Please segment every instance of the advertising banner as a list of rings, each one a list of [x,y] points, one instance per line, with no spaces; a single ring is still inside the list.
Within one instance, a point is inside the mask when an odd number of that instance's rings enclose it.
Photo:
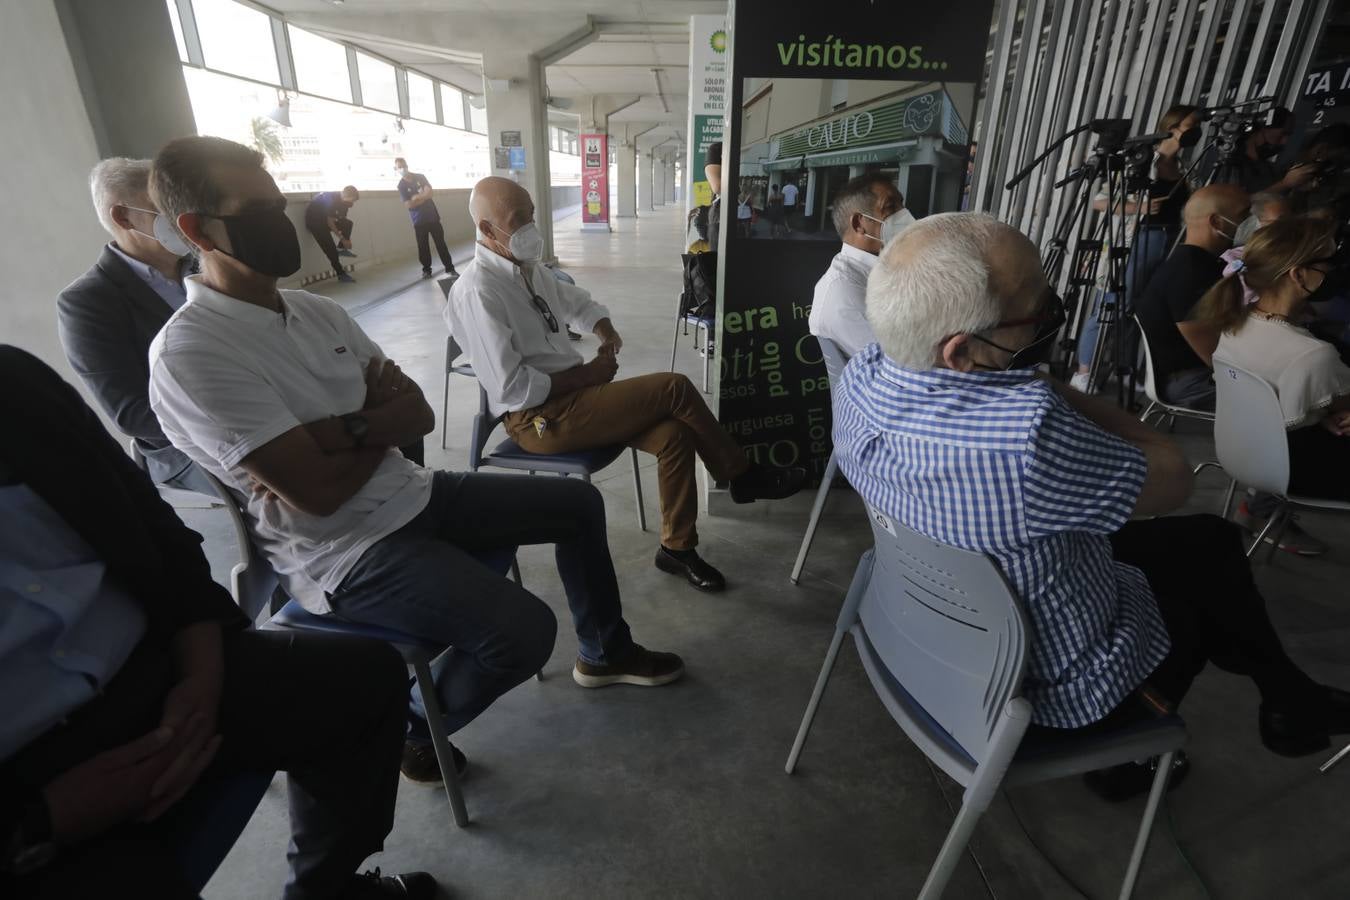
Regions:
[[[852,177],[879,172],[896,185],[914,217],[960,209],[977,92],[991,26],[994,0],[951,0],[937,7],[858,0],[789,4],[774,0],[734,0],[733,9],[734,67],[727,77],[728,132],[724,142],[725,210],[751,211],[721,228],[717,338],[719,419],[756,461],[782,466],[801,465],[819,479],[832,452],[829,384],[817,342],[808,327],[815,286],[842,246],[831,216],[833,197]]]
[[[686,159],[686,210],[711,204],[713,192],[704,175],[707,146],[722,139],[727,95],[727,44],[726,21],[722,16],[691,15],[690,40],[688,144]]]
[[[582,184],[582,230],[609,230],[609,199],[607,134],[580,134],[582,156],[581,164]]]

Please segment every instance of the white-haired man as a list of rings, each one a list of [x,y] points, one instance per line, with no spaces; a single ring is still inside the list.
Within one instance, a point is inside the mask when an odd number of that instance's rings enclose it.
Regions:
[[[183,278],[192,269],[188,249],[161,218],[148,193],[150,159],[109,158],[98,163],[90,173],[90,186],[95,212],[112,239],[103,249],[95,266],[61,292],[58,299],[58,332],[68,361],[105,412],[123,434],[133,438],[155,482],[211,494],[211,487],[188,458],[168,441],[149,405],[149,344],[175,310],[187,302]]]
[[[1063,325],[1063,309],[1043,277],[1035,246],[1016,230],[980,213],[949,213],[920,220],[886,248],[868,282],[867,315],[880,342],[852,359],[836,395],[834,437],[841,467],[867,503],[936,541],[990,554],[1018,593],[1030,617],[1032,638],[1024,690],[1039,726],[1073,730],[1106,720],[1115,723],[1175,708],[1206,661],[1253,678],[1263,698],[1258,721],[1263,742],[1278,754],[1300,755],[1328,746],[1330,734],[1350,731],[1350,694],[1313,683],[1285,654],[1251,578],[1236,526],[1207,515],[1129,521],[1171,512],[1186,502],[1193,484],[1186,460],[1174,442],[1110,404],[1038,376],[1034,368]],[[1100,777],[1097,785],[1110,794],[1147,785],[1136,765]]]
[[[469,203],[479,237],[474,259],[454,286],[444,312],[448,326],[473,363],[493,413],[503,417],[507,432],[527,453],[564,453],[623,444],[657,455],[662,514],[661,544],[654,562],[659,569],[683,577],[698,590],[719,591],[726,585],[722,574],[697,555],[695,457],[701,458],[715,480],[728,483],[735,502],[784,498],[801,489],[805,470],[772,468],[752,463],[723,428],[686,376],[663,372],[614,381],[622,342],[605,309],[584,290],[558,281],[540,263],[543,241],[534,223],[534,205],[527,191],[508,178],[488,177],[477,182]],[[594,333],[601,341],[597,357],[586,363],[568,340],[563,325]]]

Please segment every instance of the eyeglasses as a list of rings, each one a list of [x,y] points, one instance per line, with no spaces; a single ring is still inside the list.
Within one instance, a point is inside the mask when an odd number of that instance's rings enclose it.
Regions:
[[[1052,326],[1056,328],[1063,325],[1067,317],[1062,299],[1052,290],[1048,290],[1042,306],[1041,310],[1033,316],[1010,320],[1001,321],[985,330],[991,331],[1003,328],[1018,327],[1032,324],[1048,329]]]
[[[545,300],[538,295],[532,293],[531,298],[532,303],[545,321],[552,333],[558,333],[560,329],[558,321]]]

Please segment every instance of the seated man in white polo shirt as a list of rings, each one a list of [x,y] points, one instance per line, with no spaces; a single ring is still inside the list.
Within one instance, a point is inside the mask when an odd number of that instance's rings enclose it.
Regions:
[[[846,356],[851,357],[876,340],[865,314],[865,297],[868,277],[883,246],[915,219],[904,206],[904,198],[888,175],[876,172],[859,175],[845,184],[835,196],[832,210],[833,222],[843,244],[827,271],[816,284],[808,323],[811,334],[831,340]]]
[[[558,564],[581,646],[573,677],[582,686],[666,684],[683,674],[680,657],[645,650],[633,641],[622,615],[616,578],[607,547],[603,503],[597,490],[581,481],[430,471],[408,460],[396,448],[434,429],[434,415],[417,384],[399,370],[336,303],[301,290],[278,290],[276,281],[300,268],[300,249],[295,229],[285,214],[285,200],[254,150],[219,138],[193,137],[170,141],[155,158],[150,187],[158,208],[181,231],[200,259],[202,273],[186,280],[188,302],[170,319],[151,346],[150,403],[171,442],[245,501],[253,535],[291,595],[309,611],[413,634],[454,648],[435,667],[447,728],[451,734],[548,661],[557,621],[543,602],[478,561],[478,557],[532,543],[556,543]],[[441,779],[417,699],[403,771],[416,781]]]
[[[575,452],[623,444],[657,456],[662,519],[661,545],[655,556],[655,567],[684,579],[701,591],[721,591],[726,585],[722,574],[698,555],[696,459],[701,458],[715,481],[728,483],[734,502],[785,498],[799,490],[807,475],[802,468],[773,468],[753,463],[720,424],[688,377],[664,371],[615,381],[622,340],[610,321],[608,310],[580,288],[558,282],[540,262],[544,242],[534,223],[534,205],[527,190],[507,178],[487,177],[475,184],[469,207],[479,236],[474,259],[451,290],[444,313],[448,326],[473,363],[493,413],[502,417],[509,436],[527,452],[546,454]],[[566,337],[565,325],[596,334],[601,342],[596,358],[586,363]]]

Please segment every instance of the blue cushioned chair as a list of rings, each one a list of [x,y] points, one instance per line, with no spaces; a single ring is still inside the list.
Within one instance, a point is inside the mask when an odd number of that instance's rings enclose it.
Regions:
[[[808,522],[808,526],[801,543],[789,580],[794,584],[798,583],[832,484],[838,472],[837,453],[832,449],[816,495]],[[832,404],[835,386],[839,383],[849,358],[832,340],[822,337],[817,338],[826,367],[830,385]]]
[[[707,394],[710,389],[709,384],[710,366],[714,348],[712,336],[714,332],[715,324],[711,316],[700,316],[693,313],[684,311],[682,299],[677,299],[677,313],[672,348],[670,371],[674,372],[679,337],[683,334],[687,335],[691,326],[695,328],[694,341],[694,349],[699,351],[699,335],[703,335],[703,368],[702,391]]]
[[[433,660],[446,650],[445,646],[390,629],[345,621],[335,616],[314,615],[291,598],[271,616],[266,627],[359,637],[385,641],[397,648],[413,671],[429,724],[440,721],[443,717],[430,666]],[[235,566],[231,574],[231,590],[235,600],[243,609],[263,609],[279,586],[277,575],[268,561],[256,549],[237,497],[212,476],[213,484],[226,503],[239,541],[248,551],[244,560]],[[448,738],[444,728],[429,727],[432,742],[443,777],[447,797],[456,823],[462,827],[469,822]],[[519,574],[515,567],[514,550],[506,550],[483,562],[503,574],[510,567],[519,583]]]
[[[886,709],[916,746],[934,763],[965,788],[962,805],[918,897],[924,900],[941,897],[978,821],[1002,785],[1025,784],[1065,777],[1154,756],[1161,756],[1119,896],[1131,897],[1175,754],[1188,740],[1183,722],[1174,715],[1091,735],[1037,733],[1024,742],[1033,707],[1021,694],[1028,640],[1027,628],[1020,604],[993,561],[984,555],[936,543],[869,507],[875,546],[863,554],[839,616],[835,632],[786,765],[786,772],[793,773],[846,632],[853,635],[867,676]]]
[[[489,410],[486,392],[479,384],[479,408],[473,419],[469,452],[469,469],[477,472],[482,466],[520,471],[557,473],[564,476],[577,475],[589,483],[593,474],[607,467],[628,449],[630,454],[639,526],[642,531],[647,531],[637,449],[616,445],[590,450],[553,454],[529,453],[508,437],[489,452],[484,452],[491,436],[501,419]],[[471,364],[456,362],[463,352],[452,335],[446,339],[446,401],[443,405],[443,450],[446,445],[449,376],[455,374],[477,378]]]

